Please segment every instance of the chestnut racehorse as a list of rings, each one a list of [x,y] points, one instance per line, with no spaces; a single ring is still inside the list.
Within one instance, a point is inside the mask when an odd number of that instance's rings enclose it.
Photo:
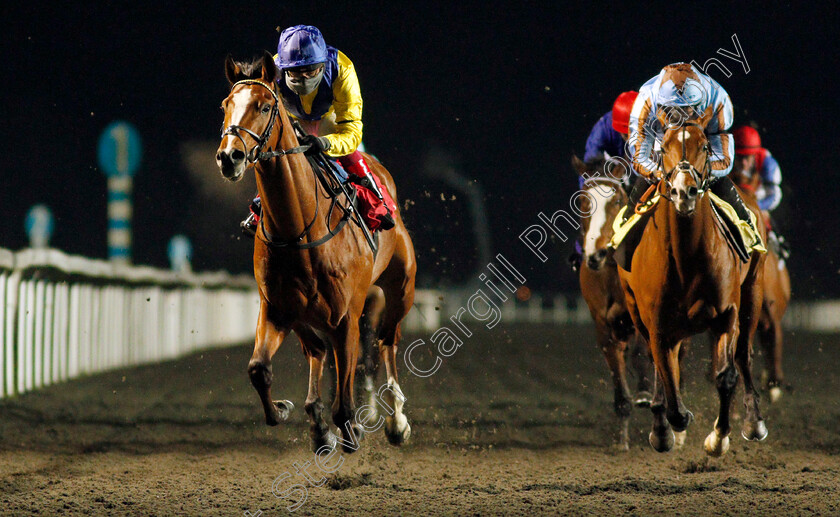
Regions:
[[[332,406],[332,420],[342,434],[344,450],[352,453],[364,429],[354,419],[353,383],[359,351],[359,322],[369,290],[374,283],[381,287],[387,301],[379,332],[379,350],[387,372],[387,384],[378,391],[387,415],[383,426],[390,442],[398,445],[410,436],[410,426],[402,411],[404,398],[398,383],[396,363],[397,344],[400,338],[400,323],[413,303],[416,265],[413,245],[398,210],[394,214],[396,228],[379,234],[378,251],[375,256],[360,230],[346,214],[346,200],[341,193],[335,207],[303,154],[289,117],[274,87],[278,72],[268,52],[252,63],[237,62],[228,57],[224,68],[232,89],[221,105],[225,113],[223,136],[215,158],[224,178],[237,182],[252,164],[262,202],[262,214],[254,245],[254,272],[261,296],[254,351],[247,370],[262,403],[267,425],[276,425],[287,417],[293,406],[289,401],[272,401],[270,390],[273,378],[270,360],[290,331],[296,332],[309,365],[309,387],[304,407],[310,420],[310,432],[314,451],[324,446],[335,447],[336,439],[325,420],[320,385],[328,344],[333,347],[337,375],[337,390]],[[366,155],[371,168],[394,197],[396,193],[392,177],[378,161]]]
[[[772,246],[769,246],[764,268],[763,299],[761,317],[758,327],[758,336],[764,352],[770,403],[777,401],[783,395],[784,377],[782,367],[783,341],[784,341],[782,321],[791,297],[791,285],[786,263]],[[760,173],[754,167],[751,173],[746,170],[739,174],[733,171],[730,175],[732,179],[744,192],[745,197],[755,198],[755,193],[761,183]],[[769,221],[769,216],[765,211],[764,215],[765,221]]]
[[[752,342],[761,310],[764,255],[754,251],[745,265],[727,243],[714,215],[708,190],[711,172],[708,141],[702,127],[690,123],[666,130],[662,144],[664,172],[655,187],[661,197],[645,227],[631,262],[629,271],[619,266],[618,272],[632,318],[637,328],[649,343],[655,366],[655,394],[651,407],[654,419],[649,441],[658,452],[671,450],[675,442],[674,430],[682,434],[694,418],[681,399],[679,353],[681,342],[690,336],[708,330],[714,338],[713,359],[720,409],[714,428],[705,441],[704,448],[708,455],[718,456],[729,450],[730,406],[740,372],[743,379],[745,412],[742,434],[747,440],[763,440],[768,433],[759,409],[759,397],[754,385],[751,370]],[[754,212],[758,212],[753,200],[746,200]],[[760,230],[764,238],[764,227],[760,224]]]
[[[616,264],[608,250],[607,245],[613,235],[612,222],[620,208],[626,204],[628,196],[621,186],[621,178],[624,174],[624,168],[620,164],[605,169],[606,162],[587,164],[574,155],[572,161],[573,168],[584,178],[583,190],[590,195],[580,197],[582,218],[580,222],[584,255],[579,274],[580,288],[595,325],[596,339],[610,370],[614,391],[614,410],[620,421],[619,448],[629,450],[629,422],[632,406],[648,407],[652,398],[650,382],[650,362],[646,345],[639,337],[626,306],[625,298],[619,282]],[[637,380],[637,394],[632,396],[627,382],[626,361],[628,345]]]

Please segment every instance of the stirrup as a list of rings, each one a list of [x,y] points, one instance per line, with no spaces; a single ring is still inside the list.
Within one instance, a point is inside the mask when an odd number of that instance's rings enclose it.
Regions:
[[[253,237],[255,236],[257,228],[257,223],[255,215],[256,214],[250,213],[246,219],[240,222],[240,228],[243,234]]]
[[[783,260],[787,260],[790,255],[790,245],[786,239],[775,231],[771,230],[768,234],[768,240],[779,257]]]
[[[791,253],[791,247],[788,241],[781,237],[780,237],[778,242],[779,248],[779,254],[783,260],[788,260]]]
[[[573,272],[579,272],[582,262],[582,254],[574,252],[568,256],[567,261],[568,265],[569,265]]]

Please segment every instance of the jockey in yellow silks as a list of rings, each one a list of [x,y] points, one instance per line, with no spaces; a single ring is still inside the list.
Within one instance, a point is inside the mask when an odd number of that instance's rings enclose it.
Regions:
[[[358,148],[362,140],[362,99],[358,80],[353,63],[342,52],[325,44],[321,31],[312,26],[299,25],[285,29],[280,35],[275,63],[280,73],[277,80],[277,89],[290,116],[298,120],[309,134],[300,139],[301,145],[310,145],[309,153],[323,152],[329,157],[338,161],[343,169],[355,177],[354,182],[362,186],[357,193],[362,205],[360,209],[371,231],[392,229],[395,223],[392,214],[397,207],[391,196],[372,172]],[[255,200],[251,216],[242,223],[244,230],[255,230],[259,215],[259,201]]]

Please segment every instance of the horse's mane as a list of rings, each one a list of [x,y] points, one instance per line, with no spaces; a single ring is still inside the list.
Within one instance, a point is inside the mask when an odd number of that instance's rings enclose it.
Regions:
[[[603,172],[606,164],[606,159],[602,157],[592,159],[586,162],[585,163],[588,169],[595,173],[599,174]]]

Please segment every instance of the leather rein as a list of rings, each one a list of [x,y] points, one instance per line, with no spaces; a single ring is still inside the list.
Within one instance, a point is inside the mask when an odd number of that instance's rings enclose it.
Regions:
[[[305,227],[297,238],[287,241],[278,241],[274,240],[264,226],[264,218],[260,217],[259,230],[256,235],[263,242],[270,247],[279,248],[310,249],[324,244],[340,232],[350,218],[352,212],[346,207],[338,203],[338,199],[334,189],[329,188],[325,179],[315,171],[321,169],[309,159],[313,174],[314,190],[316,203],[315,212],[312,219]],[[280,156],[303,153],[309,149],[310,145],[297,146],[287,150],[282,149],[263,151],[271,136],[273,129],[280,117],[279,106],[280,100],[274,88],[262,81],[254,79],[247,79],[236,82],[231,86],[231,90],[239,85],[260,85],[269,91],[274,99],[268,124],[261,135],[243,126],[233,124],[222,130],[221,137],[232,136],[238,139],[246,150],[246,161],[251,164],[255,164],[260,161],[270,160]],[[318,216],[320,204],[320,198],[317,187],[318,179],[322,181],[328,193],[333,193],[327,219],[328,225],[328,233],[319,239],[305,243],[300,242],[306,238]],[[336,204],[345,213],[335,228],[329,229],[329,223]],[[249,150],[241,131],[247,134],[257,141],[255,145]],[[281,123],[278,145],[282,137],[284,127]],[[348,200],[352,205],[355,201],[355,194]]]

